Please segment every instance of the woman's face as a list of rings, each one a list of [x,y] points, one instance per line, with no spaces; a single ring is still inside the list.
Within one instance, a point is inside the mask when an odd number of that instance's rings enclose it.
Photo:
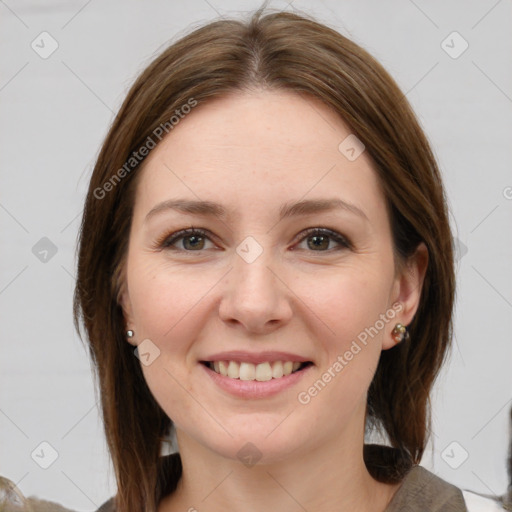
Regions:
[[[369,156],[351,135],[349,129],[330,109],[317,100],[287,92],[236,93],[195,107],[148,156],[137,188],[122,299],[128,328],[136,331],[132,343],[139,346],[143,374],[154,397],[176,426],[180,443],[190,442],[229,458],[260,457],[267,462],[337,442],[342,432],[355,438],[362,435],[367,393],[382,350],[394,346],[391,331],[397,322],[409,324],[417,308],[421,278],[413,265],[402,275],[395,275],[390,225],[383,196]],[[201,232],[174,235],[182,230],[193,228]]]

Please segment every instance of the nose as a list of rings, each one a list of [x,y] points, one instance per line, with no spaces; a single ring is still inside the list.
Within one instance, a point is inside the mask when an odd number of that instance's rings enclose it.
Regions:
[[[256,334],[265,334],[273,331],[285,325],[291,319],[292,313],[290,299],[293,294],[290,289],[286,286],[284,277],[280,273],[277,265],[273,265],[271,259],[265,256],[265,251],[254,261],[249,263],[236,254],[234,258],[233,269],[227,274],[219,309],[219,315],[221,320],[233,326],[238,326]]]

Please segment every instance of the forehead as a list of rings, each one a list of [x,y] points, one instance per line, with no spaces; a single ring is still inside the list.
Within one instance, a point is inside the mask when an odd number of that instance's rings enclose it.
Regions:
[[[225,96],[213,99],[196,107],[176,124],[171,132],[148,157],[148,164],[157,155],[163,153],[168,146],[174,147],[184,145],[188,148],[194,147],[196,153],[202,153],[204,148],[208,150],[222,149],[223,155],[227,160],[232,155],[237,157],[237,148],[247,154],[251,151],[265,153],[261,155],[267,157],[286,155],[290,160],[296,154],[298,159],[302,154],[323,153],[336,157],[340,154],[339,143],[352,133],[350,129],[338,114],[318,99],[308,95],[282,91],[266,91],[244,92],[237,91]]]
[[[258,202],[267,206],[274,202],[281,204],[291,199],[312,198],[339,196],[354,203],[372,203],[375,210],[383,208],[384,200],[370,156],[364,150],[356,159],[347,157],[347,144],[355,147],[356,155],[361,149],[346,123],[331,109],[316,98],[283,91],[259,91],[248,93],[238,92],[200,104],[184,117],[149,155],[144,163],[137,193],[138,201],[146,212],[157,202],[179,197],[210,200],[228,205],[234,201],[242,208],[247,209],[250,203]]]

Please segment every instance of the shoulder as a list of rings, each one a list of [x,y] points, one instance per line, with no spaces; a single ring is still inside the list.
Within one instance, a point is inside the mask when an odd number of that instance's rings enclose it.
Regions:
[[[413,466],[404,478],[401,486],[393,497],[385,512],[399,512],[411,510],[419,510],[433,512],[498,512],[503,510],[498,502],[480,496],[476,494],[459,488],[420,466]]]
[[[427,511],[432,512],[503,512],[504,508],[496,501],[479,495],[470,491],[461,489],[439,477],[422,466],[416,465],[411,468],[402,480],[402,484],[394,495],[385,512]],[[98,508],[96,512],[116,512],[115,497],[112,497]]]
[[[98,508],[96,512],[115,512],[116,510],[115,506],[114,497],[112,497]]]
[[[420,510],[432,512],[467,512],[464,498],[460,489],[439,477],[422,466],[414,465],[410,470],[405,477],[400,487],[391,500],[389,508],[386,512],[395,512],[409,510]]]
[[[420,510],[424,512],[497,512],[507,510],[512,511],[512,485],[508,495],[496,498],[475,493],[468,490],[459,488],[423,467],[418,465],[414,465],[408,456],[404,456],[397,448],[376,444],[364,444],[365,461],[373,477],[379,481],[389,483],[401,483],[384,512],[402,512]]]

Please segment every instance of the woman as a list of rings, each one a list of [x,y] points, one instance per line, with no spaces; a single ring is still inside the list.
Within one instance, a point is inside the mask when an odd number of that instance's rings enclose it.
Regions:
[[[309,18],[287,13],[263,15],[260,9],[247,24],[223,19],[200,28],[169,47],[146,68],[131,89],[102,147],[90,183],[81,227],[74,322],[83,321],[100,386],[105,431],[117,478],[118,494],[100,509],[122,512],[193,510],[337,510],[341,511],[466,510],[467,494],[419,466],[430,426],[429,393],[450,345],[455,284],[452,241],[440,173],[428,143],[404,95],[379,63],[347,38]],[[162,457],[163,443],[175,432],[179,452]],[[365,435],[377,431],[387,438],[386,445],[365,444]]]

